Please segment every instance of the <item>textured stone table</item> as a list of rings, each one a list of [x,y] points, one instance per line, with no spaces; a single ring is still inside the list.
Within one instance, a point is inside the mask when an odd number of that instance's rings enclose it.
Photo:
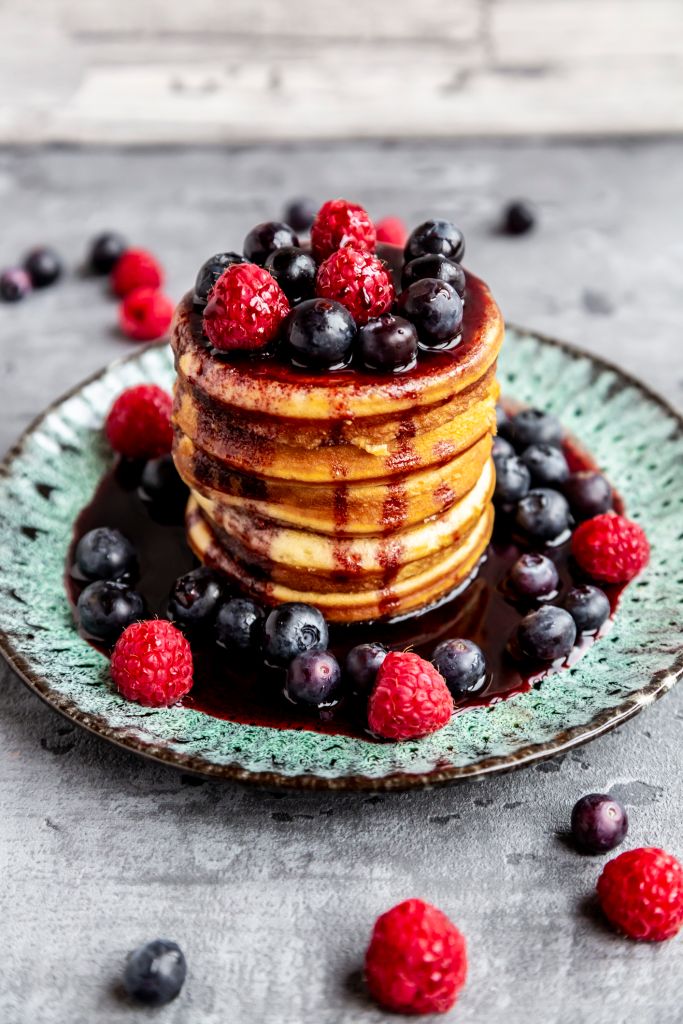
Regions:
[[[470,979],[452,1018],[463,1024],[675,1024],[683,1019],[683,941],[642,947],[617,938],[597,918],[589,900],[602,860],[578,857],[560,837],[575,798],[588,791],[609,790],[629,805],[632,845],[659,844],[683,855],[681,818],[683,686],[620,729],[589,746],[525,772],[435,791],[380,795],[274,793],[199,781],[129,756],[72,727],[43,705],[3,666],[0,712],[0,939],[3,945],[0,1020],[5,1024],[110,1024],[137,1019],[176,1024],[366,1024],[389,1019],[365,1000],[359,976],[363,950],[376,914],[409,895],[419,895],[445,908],[469,937]],[[567,338],[617,361],[678,404],[683,398],[681,343],[683,143],[604,146],[555,144],[354,145],[187,151],[0,151],[1,264],[9,263],[33,242],[53,242],[75,267],[91,234],[112,225],[160,254],[169,270],[169,291],[178,298],[207,253],[237,245],[250,225],[277,213],[285,197],[301,192],[358,197],[377,216],[392,212],[415,222],[434,212],[457,218],[467,232],[470,264],[490,282],[509,319]],[[0,447],[5,448],[45,404],[98,366],[130,350],[115,333],[115,310],[102,285],[70,276],[63,284],[16,307],[0,306]],[[127,949],[159,934],[179,940],[189,959],[190,977],[179,1001],[156,1013],[135,1010],[117,998],[116,984]],[[541,206],[541,229],[524,240],[505,240],[492,233],[501,201],[519,193],[531,195]]]

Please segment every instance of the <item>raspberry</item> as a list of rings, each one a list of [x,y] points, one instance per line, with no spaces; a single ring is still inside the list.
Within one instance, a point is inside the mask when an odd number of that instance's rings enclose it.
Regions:
[[[581,523],[572,536],[572,553],[580,568],[594,579],[606,583],[625,583],[635,577],[648,564],[650,551],[646,535],[640,526],[623,516],[613,513],[605,513]]]
[[[389,652],[379,669],[375,686],[369,698],[368,711],[368,721],[370,730],[377,735],[392,740],[415,739],[436,731],[448,723],[454,708],[453,698],[443,678],[431,664],[414,653]]]
[[[193,661],[189,643],[182,633],[168,620],[157,619],[133,623],[126,628],[119,638],[113,650],[110,669],[112,679],[122,697],[149,707],[172,706],[189,692],[193,683]]]
[[[127,458],[152,459],[169,452],[172,445],[173,434],[171,422],[172,397],[159,386],[142,384],[127,389],[119,395],[110,409],[105,425],[105,433],[112,449]]]
[[[358,324],[364,324],[389,310],[395,298],[395,290],[389,273],[381,261],[372,254],[347,246],[331,254],[319,268],[316,283],[317,296],[337,301],[347,308]]]
[[[164,277],[163,271],[160,265],[151,253],[142,249],[128,249],[117,261],[111,274],[111,283],[113,291],[121,298],[137,287],[159,288],[162,286]]]
[[[374,225],[364,208],[342,199],[325,202],[318,212],[311,228],[311,245],[314,256],[320,261],[332,254],[336,250],[350,244],[359,249],[375,251],[376,233]]]
[[[466,941],[463,935],[439,909],[418,899],[410,899],[399,904],[380,916],[376,922],[365,960],[365,973],[368,989],[377,1002],[390,1011],[406,1014],[444,1013],[452,1008],[465,982],[467,973]]]
[[[119,322],[122,332],[128,337],[137,341],[150,341],[163,337],[169,329],[173,315],[174,305],[171,299],[160,291],[147,287],[139,287],[126,294],[119,308]]]
[[[210,292],[204,314],[204,331],[215,348],[225,350],[256,350],[265,347],[276,335],[290,308],[286,296],[269,272],[256,264],[245,263],[229,266],[218,279]]]
[[[406,244],[408,233],[407,229],[404,223],[400,218],[392,216],[388,216],[377,222],[376,229],[377,241],[383,243],[395,245],[403,248]]]
[[[643,941],[661,941],[674,937],[683,925],[683,868],[677,859],[659,848],[638,848],[624,852],[607,863],[597,883],[597,893],[604,913],[613,925],[632,939]]]

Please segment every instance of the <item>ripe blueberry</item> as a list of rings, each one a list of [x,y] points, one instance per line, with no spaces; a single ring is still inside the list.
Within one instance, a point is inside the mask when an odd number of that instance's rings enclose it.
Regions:
[[[292,703],[318,707],[330,706],[338,701],[341,685],[341,669],[336,659],[330,652],[321,650],[309,650],[296,656],[289,664],[285,686],[285,695]]]
[[[528,538],[546,543],[558,543],[562,541],[570,528],[570,516],[568,502],[559,492],[545,488],[535,488],[518,501],[515,513],[515,524]]]
[[[559,585],[559,576],[557,568],[554,562],[546,556],[538,553],[530,552],[521,555],[511,568],[506,581],[516,596],[521,598],[534,600],[551,598],[556,595]]]
[[[460,341],[463,316],[463,305],[462,300],[454,288],[446,282],[425,277],[414,282],[405,289],[398,298],[397,306],[399,313],[412,322],[416,327],[421,346],[427,349],[449,347]]]
[[[274,667],[287,667],[296,656],[310,650],[325,650],[328,644],[328,627],[323,615],[318,609],[300,602],[282,603],[270,611],[265,620],[263,631],[263,652],[266,663]]]
[[[143,618],[145,613],[145,603],[141,595],[123,582],[108,580],[97,580],[84,588],[77,601],[77,613],[80,625],[84,632],[99,640],[113,644],[126,627]]]
[[[533,486],[546,486],[553,487],[561,484],[569,477],[569,469],[567,461],[561,449],[557,447],[543,443],[538,443],[525,448],[521,456],[522,460],[530,471]]]
[[[299,241],[295,233],[289,225],[281,222],[264,222],[255,226],[246,236],[243,247],[244,254],[248,262],[264,265],[268,256],[275,250],[286,247],[299,247]]]
[[[218,279],[229,266],[244,263],[244,258],[237,253],[230,251],[213,255],[203,263],[198,272],[195,283],[193,300],[195,305],[203,308],[206,304],[209,293]]]
[[[305,300],[294,308],[286,320],[284,328],[284,339],[291,358],[295,364],[316,369],[333,369],[343,367],[350,359],[356,334],[356,326],[352,316],[340,303],[322,298]]]
[[[511,418],[507,435],[518,450],[523,450],[532,444],[545,444],[560,447],[562,439],[562,427],[559,420],[553,415],[537,409],[530,408],[522,410]]]
[[[511,504],[524,497],[528,492],[530,485],[530,474],[526,465],[514,454],[507,455],[495,456],[494,463],[496,474],[496,481],[494,493],[494,501],[499,504]]]
[[[464,639],[449,639],[438,644],[432,654],[431,661],[444,680],[455,699],[480,692],[485,686],[487,681],[485,657],[480,647],[474,642]]]
[[[509,203],[504,210],[502,226],[504,233],[511,235],[519,235],[527,233],[535,226],[536,220],[536,213],[535,209],[531,203],[525,200],[517,200]]]
[[[225,589],[222,579],[208,567],[202,566],[177,578],[170,593],[167,612],[168,618],[180,628],[190,633],[195,633],[205,630],[213,624],[221,601],[224,597]]]
[[[361,326],[358,333],[358,345],[360,358],[367,369],[382,371],[396,371],[405,370],[415,365],[418,348],[418,337],[414,325],[404,318],[388,313]]]
[[[292,305],[314,296],[317,267],[315,260],[310,254],[296,247],[284,247],[274,251],[268,256],[265,265],[289,300]]]
[[[34,288],[40,288],[48,286],[55,282],[61,275],[63,269],[61,259],[54,249],[47,247],[39,247],[30,251],[25,258],[24,267],[30,278]]]
[[[186,960],[179,946],[174,942],[162,938],[140,946],[129,954],[123,977],[124,988],[129,996],[139,1002],[152,1006],[165,1005],[178,996],[185,981],[187,970]]]
[[[457,291],[461,298],[465,296],[466,284],[466,277],[465,272],[461,265],[440,254],[429,254],[417,258],[404,265],[401,282],[404,289],[417,280],[428,278],[446,281]]]
[[[462,232],[449,221],[437,219],[430,219],[417,226],[410,235],[405,248],[405,261],[409,262],[421,256],[429,254],[440,254],[455,262],[461,262],[465,249],[465,241]]]
[[[579,799],[572,810],[571,819],[571,832],[574,843],[579,851],[591,854],[605,853],[613,849],[623,841],[628,831],[628,817],[625,809],[620,802],[607,794],[592,793]]]
[[[123,236],[115,232],[104,232],[97,236],[92,242],[88,257],[88,268],[94,275],[104,275],[109,274],[120,258],[129,247]]]
[[[523,618],[517,629],[517,642],[519,649],[524,656],[537,660],[550,662],[560,658],[566,658],[574,646],[576,635],[576,626],[570,614],[563,609],[553,606],[545,606],[530,613]]]
[[[264,617],[264,611],[254,601],[246,597],[233,597],[222,605],[217,614],[215,626],[216,642],[224,648],[246,652],[255,651],[259,646],[261,638],[261,629]]]
[[[388,652],[382,644],[376,643],[365,643],[354,647],[347,653],[344,669],[352,691],[360,695],[368,696],[374,685],[378,671]]]
[[[104,579],[115,580],[136,576],[138,567],[136,553],[132,544],[119,530],[106,527],[100,527],[89,531],[80,538],[75,551],[75,563],[81,574],[88,580]]]
[[[576,624],[578,633],[593,633],[598,631],[610,615],[611,609],[608,597],[601,589],[593,585],[586,584],[575,587],[569,590],[564,601],[564,608],[570,613]]]
[[[563,492],[568,501],[574,517],[579,521],[592,518],[609,510],[613,507],[613,493],[610,484],[602,474],[592,471],[579,471],[570,475],[563,485]]]
[[[31,290],[31,280],[27,272],[21,268],[10,268],[0,273],[0,299],[5,302],[17,302],[24,298]]]

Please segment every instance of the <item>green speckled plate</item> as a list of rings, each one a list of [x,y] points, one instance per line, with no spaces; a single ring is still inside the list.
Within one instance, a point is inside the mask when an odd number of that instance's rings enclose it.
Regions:
[[[46,411],[28,430],[5,460],[0,479],[0,525],[3,555],[0,566],[0,647],[25,683],[55,709],[98,735],[142,755],[205,775],[269,784],[327,788],[403,788],[502,771],[545,758],[590,739],[630,717],[669,689],[683,672],[683,424],[678,414],[621,371],[566,345],[510,327],[500,365],[502,390],[512,398],[554,411],[598,461],[623,494],[630,515],[645,527],[653,549],[649,569],[624,594],[613,629],[573,668],[544,681],[540,688],[497,704],[458,715],[441,732],[417,742],[386,744],[356,738],[229,723],[186,708],[148,709],[124,701],[107,687],[108,661],[77,635],[65,595],[62,575],[74,519],[89,499],[111,456],[99,438],[103,416],[115,396],[126,386],[148,380],[170,387],[173,372],[169,348],[154,345],[104,370]]]

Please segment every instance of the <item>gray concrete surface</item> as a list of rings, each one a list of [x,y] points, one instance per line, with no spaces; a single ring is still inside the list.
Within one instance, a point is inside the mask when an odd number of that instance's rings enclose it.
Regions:
[[[517,774],[430,792],[386,795],[283,794],[201,782],[133,758],[77,730],[44,706],[4,667],[0,702],[0,1023],[8,1024],[87,1024],[145,1020],[166,1024],[366,1024],[390,1019],[366,1001],[358,974],[374,916],[406,896],[420,895],[445,909],[468,936],[471,968],[467,986],[450,1020],[468,1024],[672,1024],[683,1020],[683,940],[640,947],[613,935],[596,914],[590,897],[603,860],[579,857],[561,840],[572,804],[584,792],[611,790],[629,805],[632,845],[657,844],[683,855],[681,819],[683,686],[616,732],[570,755]],[[569,339],[618,361],[680,405],[683,398],[683,361],[681,353],[683,143],[553,145],[519,144],[360,145],[179,151],[0,151],[0,264],[9,263],[33,242],[53,242],[75,266],[91,233],[111,225],[158,252],[168,268],[170,293],[179,298],[205,254],[238,244],[250,224],[276,213],[285,198],[296,193],[357,196],[377,216],[395,212],[414,222],[433,212],[456,217],[468,232],[469,264],[489,280],[509,318]],[[114,331],[115,309],[100,284],[70,276],[58,287],[16,307],[0,306],[0,447],[5,448],[45,403],[108,360],[130,350]],[[117,981],[127,949],[159,934],[178,940],[189,958],[189,982],[175,1005],[153,1013],[132,1008],[118,997]],[[538,233],[513,242],[492,233],[501,200],[526,193],[541,205]]]

